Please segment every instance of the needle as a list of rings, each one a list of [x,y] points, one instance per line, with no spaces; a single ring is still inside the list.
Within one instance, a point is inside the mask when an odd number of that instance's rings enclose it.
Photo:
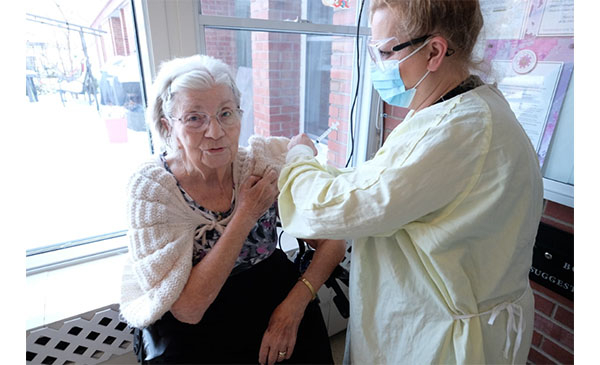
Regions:
[[[316,139],[315,143],[317,144],[328,135],[333,131],[336,130],[339,124],[339,122],[336,122],[331,126]]]

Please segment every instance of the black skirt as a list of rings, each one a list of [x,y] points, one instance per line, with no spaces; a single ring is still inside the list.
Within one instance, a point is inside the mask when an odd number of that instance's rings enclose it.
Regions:
[[[137,330],[134,339],[138,359],[144,364],[237,364],[258,363],[260,345],[271,315],[276,307],[281,303],[298,280],[299,274],[296,267],[281,250],[277,249],[269,258],[238,274],[229,277],[215,300],[207,310],[199,324],[193,325],[180,322],[169,311],[159,320],[143,330]],[[298,330],[297,338],[292,357],[281,363],[300,364],[334,364],[326,327],[317,300],[308,305]]]

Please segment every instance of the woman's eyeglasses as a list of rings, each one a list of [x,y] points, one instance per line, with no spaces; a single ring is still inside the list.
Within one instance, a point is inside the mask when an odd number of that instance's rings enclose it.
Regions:
[[[168,117],[172,120],[180,121],[186,129],[194,131],[205,131],[210,123],[211,118],[215,118],[222,127],[228,127],[237,123],[240,119],[243,112],[240,108],[233,109],[231,108],[222,108],[217,114],[212,116],[203,112],[186,113],[181,118]]]

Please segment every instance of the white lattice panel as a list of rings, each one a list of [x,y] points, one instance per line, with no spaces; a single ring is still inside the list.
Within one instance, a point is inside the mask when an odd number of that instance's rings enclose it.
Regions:
[[[47,326],[27,331],[26,350],[26,364],[60,365],[87,364],[91,365],[101,363],[107,360],[113,355],[122,355],[132,350],[133,342],[133,330],[119,319],[118,305],[114,305],[93,311],[71,319],[53,323]]]

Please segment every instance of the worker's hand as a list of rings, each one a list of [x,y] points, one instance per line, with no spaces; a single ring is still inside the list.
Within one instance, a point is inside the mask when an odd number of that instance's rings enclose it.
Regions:
[[[302,144],[311,147],[315,156],[318,152],[315,146],[312,141],[306,134],[302,133],[295,136],[291,138],[290,142],[288,144],[288,151],[298,144]]]

